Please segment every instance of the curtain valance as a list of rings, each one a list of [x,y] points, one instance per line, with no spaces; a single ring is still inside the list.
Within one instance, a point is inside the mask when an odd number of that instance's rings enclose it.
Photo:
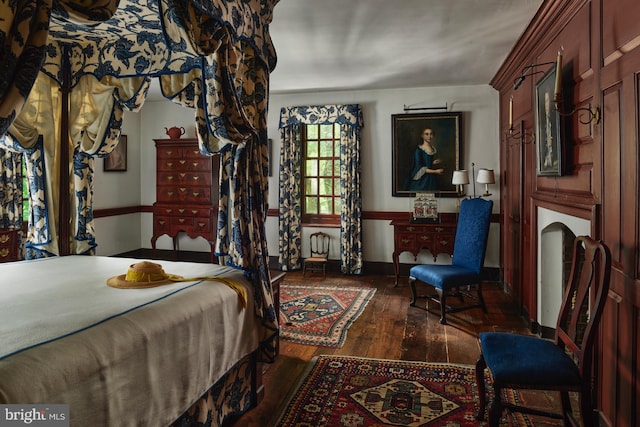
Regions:
[[[363,127],[362,112],[359,104],[337,104],[333,105],[303,106],[285,107],[281,108],[279,129],[289,126],[303,124],[336,124],[358,127]]]

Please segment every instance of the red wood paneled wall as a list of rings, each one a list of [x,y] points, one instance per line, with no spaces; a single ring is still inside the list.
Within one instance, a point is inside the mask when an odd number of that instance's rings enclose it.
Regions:
[[[640,425],[640,270],[640,163],[638,146],[640,131],[640,3],[636,0],[546,0],[490,84],[500,92],[501,164],[501,216],[502,262],[504,279],[535,326],[537,309],[537,208],[542,207],[591,220],[591,235],[602,240],[611,248],[613,259],[611,287],[599,338],[597,378],[597,410],[604,425],[629,427]],[[529,137],[535,130],[535,84],[543,74],[530,76],[514,91],[513,83],[524,67],[554,60],[559,49],[563,49],[563,83],[571,94],[570,103],[578,107],[600,107],[602,118],[598,124],[582,124],[579,112],[565,121],[564,146],[565,171],[562,177],[536,176],[536,143]],[[521,136],[514,138],[509,136],[509,103],[513,95],[513,121],[516,132],[522,127]],[[534,69],[546,72],[548,65]]]

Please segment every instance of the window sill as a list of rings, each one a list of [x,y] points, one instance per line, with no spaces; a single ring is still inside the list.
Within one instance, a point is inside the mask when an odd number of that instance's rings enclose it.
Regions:
[[[317,222],[304,222],[300,224],[303,227],[327,228],[340,228],[340,224],[338,223]]]

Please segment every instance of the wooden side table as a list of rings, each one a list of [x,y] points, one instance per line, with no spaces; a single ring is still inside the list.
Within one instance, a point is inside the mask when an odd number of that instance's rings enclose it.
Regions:
[[[399,274],[399,255],[403,252],[411,252],[416,260],[420,251],[424,249],[428,250],[433,256],[434,263],[440,253],[446,253],[453,256],[453,250],[457,223],[455,214],[441,214],[441,220],[437,223],[416,223],[409,221],[392,220],[390,224],[394,226],[394,245],[393,258],[395,278],[395,286],[398,286]]]

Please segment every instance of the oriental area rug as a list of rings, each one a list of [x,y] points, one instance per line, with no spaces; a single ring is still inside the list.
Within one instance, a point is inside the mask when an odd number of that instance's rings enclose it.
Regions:
[[[348,287],[311,286],[283,284],[280,289],[280,338],[292,342],[310,345],[330,347],[341,347],[345,340],[349,326],[355,321],[362,312],[375,293],[375,289]]]
[[[318,427],[395,426],[438,426],[461,427],[487,425],[474,419],[477,409],[477,390],[473,366],[406,361],[396,361],[345,356],[322,355],[315,358],[292,393],[276,424],[281,427],[308,426]],[[502,419],[500,425],[506,427],[537,426],[528,415],[510,413]],[[522,403],[519,394],[509,390],[507,397],[511,403]],[[542,425],[561,425],[553,423]]]

